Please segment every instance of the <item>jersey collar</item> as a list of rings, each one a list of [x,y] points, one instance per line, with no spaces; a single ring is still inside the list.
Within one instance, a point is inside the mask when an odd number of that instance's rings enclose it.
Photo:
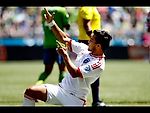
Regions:
[[[105,54],[101,55],[103,56],[99,56],[93,55],[91,52],[90,54],[89,52],[90,56],[97,58],[105,58]]]

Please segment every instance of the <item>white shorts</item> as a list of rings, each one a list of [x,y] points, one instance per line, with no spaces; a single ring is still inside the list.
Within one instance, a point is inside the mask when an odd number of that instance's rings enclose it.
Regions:
[[[46,103],[51,104],[57,105],[70,106],[83,106],[85,105],[85,101],[84,101],[73,95],[67,92],[62,88],[58,85],[48,84],[43,84],[47,89],[47,99]]]

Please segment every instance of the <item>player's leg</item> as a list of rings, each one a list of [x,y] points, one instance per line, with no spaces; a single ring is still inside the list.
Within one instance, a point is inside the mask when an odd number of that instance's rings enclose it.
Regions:
[[[105,103],[103,102],[101,102],[103,101],[99,99],[99,94],[100,90],[99,92],[100,82],[100,78],[98,78],[92,85],[91,83],[92,96],[93,100],[92,105],[93,107],[100,106],[105,106]]]
[[[57,105],[70,106],[85,106],[85,103],[86,101],[82,99],[82,100],[75,96],[69,93],[61,87],[59,86],[61,85],[46,84],[44,84],[47,89],[47,99],[46,103],[51,104]]]
[[[44,49],[43,59],[44,67],[44,72],[41,73],[39,77],[37,83],[36,81],[37,86],[39,84],[43,84],[44,82],[50,74],[52,71],[54,65],[55,59],[55,55],[54,57],[55,53],[54,55],[55,51],[55,49]]]
[[[56,59],[59,69],[59,77],[58,82],[60,83],[64,77],[65,77],[66,73],[67,70],[62,56],[57,53],[56,52],[57,56],[56,58],[58,59]]]
[[[98,102],[99,100],[99,77],[92,85],[91,83],[92,96],[93,101],[92,105]]]
[[[24,106],[33,106],[36,104],[34,103],[39,101],[36,100],[40,100],[46,102],[47,98],[47,89],[42,85],[34,85],[36,86],[32,86],[26,89],[24,93],[23,107]]]

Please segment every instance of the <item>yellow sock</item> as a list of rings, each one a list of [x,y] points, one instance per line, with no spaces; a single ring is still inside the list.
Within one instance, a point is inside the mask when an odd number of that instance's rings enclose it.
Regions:
[[[44,81],[42,80],[38,80],[36,83],[36,85],[40,85],[44,83]]]

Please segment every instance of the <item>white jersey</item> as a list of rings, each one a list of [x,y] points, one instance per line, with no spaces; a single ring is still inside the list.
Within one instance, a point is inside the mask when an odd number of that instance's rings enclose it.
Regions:
[[[71,40],[71,50],[77,54],[77,57],[74,63],[78,68],[78,69],[82,74],[83,78],[79,77],[73,78],[70,74],[69,72],[67,76],[65,76],[65,77],[60,84],[61,87],[68,92],[73,94],[78,97],[83,99],[87,99],[87,95],[88,95],[90,89],[90,85],[94,82],[99,78],[102,71],[104,70],[105,66],[105,59],[104,57],[105,55],[97,57],[98,56],[93,56],[89,50],[88,52],[88,46],[82,43],[77,42],[73,40]]]

